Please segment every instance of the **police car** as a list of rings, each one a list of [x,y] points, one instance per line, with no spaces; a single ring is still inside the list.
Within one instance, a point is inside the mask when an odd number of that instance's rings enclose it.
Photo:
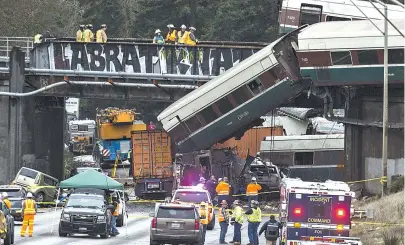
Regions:
[[[195,186],[179,186],[177,190],[175,190],[174,194],[171,201],[172,203],[187,204],[194,204],[198,207],[201,202],[204,202],[208,204],[208,211],[210,216],[209,218],[210,222],[207,226],[208,231],[209,230],[213,230],[215,226],[215,216],[213,204],[210,195],[208,191],[203,188]]]
[[[281,235],[282,244],[291,245],[300,245],[319,244],[319,242],[326,245],[339,244],[341,245],[346,244],[360,245],[362,244],[359,238],[348,237],[351,226],[351,200],[355,197],[355,193],[351,191],[348,185],[344,182],[328,180],[324,182],[307,182],[297,178],[284,178],[280,185],[280,197],[281,203],[280,218],[283,223]]]

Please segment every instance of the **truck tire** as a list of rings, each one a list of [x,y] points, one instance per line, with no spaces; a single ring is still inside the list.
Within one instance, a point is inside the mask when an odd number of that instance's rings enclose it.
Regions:
[[[59,225],[58,235],[61,237],[67,237],[67,233],[63,233],[60,226]]]
[[[214,212],[213,217],[211,221],[207,226],[207,230],[213,230],[215,227],[215,214]]]
[[[109,237],[109,233],[108,230],[105,234],[101,234],[100,237],[103,239],[107,239]]]

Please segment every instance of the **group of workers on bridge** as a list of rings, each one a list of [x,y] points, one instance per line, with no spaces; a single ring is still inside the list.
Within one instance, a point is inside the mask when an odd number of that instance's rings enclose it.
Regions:
[[[221,229],[219,240],[220,244],[226,244],[225,239],[229,224],[234,225],[234,233],[233,240],[230,242],[236,245],[241,244],[241,230],[244,220],[244,216],[246,216],[248,223],[248,233],[249,241],[248,245],[258,245],[258,238],[262,233],[266,231],[266,236],[267,244],[271,245],[276,244],[277,239],[279,236],[279,230],[282,224],[278,222],[272,214],[269,221],[265,222],[258,233],[258,229],[262,219],[261,210],[259,206],[258,198],[259,192],[262,188],[257,182],[256,178],[254,176],[246,188],[246,195],[248,198],[248,210],[244,213],[239,199],[232,202],[231,187],[227,177],[220,178],[217,184],[215,176],[212,176],[207,182],[202,176],[197,186],[202,187],[210,193],[212,200],[217,195],[219,205],[218,220]],[[200,203],[200,217],[208,217],[206,209],[207,209],[206,203]],[[208,224],[211,220],[203,218],[201,222],[203,226]],[[230,211],[228,208],[228,203],[232,203]],[[205,239],[205,230],[203,233],[203,242]],[[270,229],[273,232],[269,232]]]
[[[153,43],[158,44],[181,44],[191,46],[195,46],[198,42],[195,36],[196,27],[189,27],[189,31],[187,31],[187,27],[183,24],[178,31],[173,24],[168,24],[168,31],[165,39],[161,34],[160,28],[156,30],[153,40]],[[106,35],[107,25],[103,23],[98,30],[97,29],[95,36],[93,30],[93,25],[89,24],[85,25],[81,24],[78,31],[76,33],[76,42],[87,42],[107,43],[107,33]],[[50,30],[49,30],[43,34],[36,34],[34,37],[34,46],[38,45],[46,41],[47,38],[55,38],[50,34]]]
[[[173,24],[169,24],[167,25],[168,31],[165,38],[162,37],[160,29],[155,30],[155,35],[153,39],[153,43],[160,44],[182,44],[190,46],[195,46],[199,42],[198,41],[195,36],[196,27],[189,27],[189,31],[187,31],[187,27],[183,24],[180,29],[181,30],[176,30],[175,26]]]

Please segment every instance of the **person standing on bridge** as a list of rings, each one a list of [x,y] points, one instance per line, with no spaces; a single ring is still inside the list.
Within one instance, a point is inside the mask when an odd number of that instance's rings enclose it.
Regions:
[[[93,42],[94,40],[93,26],[92,24],[88,24],[86,27],[86,28],[83,34],[84,36],[84,42]]]
[[[79,29],[76,34],[76,42],[84,42],[84,31],[85,25],[82,25],[82,23],[79,27]]]
[[[184,24],[181,26],[181,30],[177,32],[176,44],[184,44],[185,42],[185,35],[187,31],[186,32],[187,27]]]
[[[153,43],[156,44],[156,43],[159,44],[164,44],[165,42],[164,38],[163,37],[162,35],[161,37],[161,33],[160,29],[158,29],[155,31],[155,35],[153,39]]]
[[[167,25],[167,26],[169,30],[166,36],[165,42],[167,43],[174,44],[175,44],[177,31],[176,32],[174,25],[172,24],[171,24]]]
[[[197,29],[193,27],[189,27],[190,31],[186,32],[185,35],[184,39],[184,43],[189,46],[196,46],[196,43],[199,41],[195,38],[195,34],[194,34],[196,30]]]
[[[34,37],[34,46],[38,46],[39,45],[43,42],[43,38],[42,34],[36,34]]]
[[[256,177],[252,177],[251,181],[247,186],[246,191],[246,195],[248,198],[248,207],[251,208],[251,201],[253,200],[258,201],[258,193],[262,188],[258,183],[257,185]]]
[[[106,32],[107,28],[106,24],[102,24],[100,29],[96,32],[96,42],[99,43],[106,43],[107,41],[107,36],[105,30]]]
[[[29,192],[26,197],[26,198],[23,202],[23,213],[24,217],[23,218],[23,222],[20,233],[21,237],[25,237],[25,235],[27,227],[28,227],[28,233],[29,237],[32,237],[33,233],[34,219],[34,217],[37,211],[37,205],[35,201],[33,200],[33,196],[31,192]]]

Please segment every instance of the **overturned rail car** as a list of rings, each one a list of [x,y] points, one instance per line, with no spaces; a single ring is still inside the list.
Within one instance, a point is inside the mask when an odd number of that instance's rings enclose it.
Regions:
[[[300,70],[294,48],[298,43],[298,32],[307,26],[303,26],[298,29],[280,38],[236,66],[191,92],[164,110],[158,117],[164,128],[177,145],[179,152],[187,152],[207,149],[217,142],[222,142],[232,137],[241,137],[245,131],[250,128],[261,124],[260,116],[271,110],[280,106],[293,99],[310,86],[310,80],[302,80]]]

